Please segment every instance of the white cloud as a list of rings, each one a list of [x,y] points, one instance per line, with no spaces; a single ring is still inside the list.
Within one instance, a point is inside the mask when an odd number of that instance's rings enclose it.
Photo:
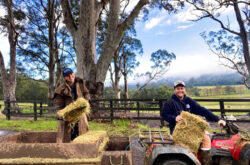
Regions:
[[[159,31],[154,35],[165,35],[167,33],[160,31]]]
[[[187,9],[186,9],[181,12],[177,14],[176,15],[175,17],[177,18],[178,22],[188,22],[188,21],[197,19],[197,15],[201,15],[201,12],[199,11],[194,12],[194,7],[192,6],[188,6]]]
[[[8,38],[3,36],[4,35],[0,35],[0,51],[1,51],[4,58],[5,66],[7,66],[9,62],[9,52],[10,48],[9,45]]]
[[[0,6],[0,16],[6,15],[6,10],[2,7],[4,6]]]
[[[221,65],[217,56],[212,54],[199,54],[193,55],[187,54],[185,55],[178,55],[176,59],[171,64],[169,70],[166,74],[162,76],[162,78],[173,77],[181,77],[185,78],[198,77],[205,74],[213,74],[217,73],[220,74],[227,73],[231,73],[236,72]],[[151,70],[150,65],[151,67],[152,63],[149,58],[142,57],[138,57],[138,61],[143,61],[139,66],[134,73],[134,74],[139,73],[144,73]],[[141,82],[141,83],[145,81],[145,79],[136,77],[134,80],[132,75],[130,78],[129,76],[129,83],[134,83]]]
[[[172,22],[169,18],[166,22],[167,25],[171,25]]]
[[[168,15],[163,15],[159,17],[155,17],[146,22],[145,27],[147,29],[151,29],[160,24],[161,22],[162,24],[162,20],[164,20],[167,16]]]
[[[177,29],[186,29],[191,27],[195,24],[188,24],[190,25],[186,25],[178,26]]]
[[[197,77],[203,74],[209,74],[220,73],[233,72],[233,70],[231,70],[219,64],[219,61],[217,56],[210,54],[204,55],[200,55],[196,54],[198,55],[191,55],[181,56],[177,56],[176,60],[173,61],[170,67],[170,68],[169,72],[167,72],[166,76],[182,76],[186,78],[191,77]]]

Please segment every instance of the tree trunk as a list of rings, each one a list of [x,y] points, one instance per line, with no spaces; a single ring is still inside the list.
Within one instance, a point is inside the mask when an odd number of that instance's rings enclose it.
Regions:
[[[127,99],[129,98],[128,89],[127,75],[127,73],[126,73],[122,76],[124,76],[124,98]]]
[[[247,34],[244,24],[243,20],[242,19],[240,11],[237,0],[235,1],[233,1],[234,7],[234,9],[236,17],[240,30],[240,37],[242,41],[243,48],[243,52],[246,65],[248,72],[248,78],[250,74],[250,57],[249,46]]]
[[[13,5],[12,0],[6,0],[5,3],[8,10],[8,23],[7,27],[8,33],[8,37],[10,48],[10,69],[8,74],[5,68],[4,61],[1,51],[0,54],[0,62],[2,81],[4,97],[5,102],[7,98],[12,102],[11,105],[11,110],[14,110],[15,112],[19,112],[19,110],[18,106],[15,101],[16,101],[15,91],[16,89],[16,46],[17,42],[18,34],[16,31],[14,22],[14,18],[13,9],[12,11]]]
[[[115,97],[116,99],[120,99],[120,89],[119,82],[116,81],[114,88],[115,86]]]
[[[55,44],[54,41],[55,41],[54,37],[55,23],[54,25],[55,17],[54,10],[55,4],[54,0],[48,0],[47,9],[49,10],[47,10],[49,33],[49,61],[48,65],[49,71],[49,80],[48,97],[48,106],[51,107],[53,106],[53,99],[55,87],[55,51],[57,51],[53,48],[55,48]]]
[[[127,63],[125,55],[123,58],[123,74],[122,72],[124,79],[124,98],[127,99],[129,98],[128,93],[128,89],[127,74]]]
[[[116,99],[120,99],[120,87],[119,83],[120,85],[121,71],[121,58],[119,58],[119,55],[116,51],[114,55],[114,59],[115,75],[115,82],[114,86],[115,96]]]
[[[99,3],[97,0],[89,1],[81,1],[80,6],[80,13],[78,25],[76,25],[73,18],[68,0],[61,0],[61,4],[63,11],[64,18],[64,22],[68,30],[71,34],[73,38],[75,45],[77,57],[77,75],[85,80],[86,80],[86,85],[91,95],[91,98],[102,98],[103,92],[103,86],[109,66],[111,62],[116,49],[123,36],[125,31],[138,15],[143,6],[147,4],[149,0],[140,0],[136,6],[126,20],[120,23],[119,19],[120,9],[120,0],[103,0]],[[97,63],[95,63],[96,55],[96,49],[95,45],[97,22],[100,13],[103,7],[108,2],[110,2],[109,9],[108,20],[107,37],[104,44],[102,51]]]

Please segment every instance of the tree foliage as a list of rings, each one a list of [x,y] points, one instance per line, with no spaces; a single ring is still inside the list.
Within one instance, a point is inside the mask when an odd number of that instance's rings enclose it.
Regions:
[[[49,47],[51,43],[49,39],[50,28],[48,22],[50,17],[53,17],[53,29],[51,29],[52,33],[55,38],[52,42],[54,46],[53,48],[54,52],[57,56],[54,57],[56,62],[53,66],[60,65],[59,67],[62,68],[68,65],[71,65],[75,60],[75,55],[73,47],[72,41],[65,27],[61,23],[62,19],[62,15],[59,2],[58,0],[54,0],[53,9],[54,7],[55,16],[50,15],[48,6],[50,2],[43,0],[38,0],[30,1],[24,0],[23,2],[26,6],[25,14],[27,17],[27,24],[25,27],[25,33],[21,34],[21,39],[19,43],[18,54],[18,61],[24,72],[33,78],[37,78],[37,74],[41,78],[45,79],[48,78],[49,67],[50,59],[50,51]]]
[[[167,72],[172,61],[176,59],[176,55],[175,54],[171,52],[171,53],[166,50],[162,49],[160,49],[155,52],[154,51],[151,55],[150,61],[154,64],[151,65],[151,71],[146,71],[146,72],[141,74],[137,74],[137,77],[143,78],[145,79],[145,83],[142,85],[138,84],[138,89],[139,91],[148,85],[152,80],[156,80],[162,77]]]
[[[31,101],[35,100],[42,101],[47,101],[47,95],[48,87],[46,83],[44,81],[31,79],[28,75],[24,74],[17,74],[17,80],[16,97],[17,101]],[[3,98],[3,94],[1,88],[2,90],[2,85],[0,85],[0,100],[4,99]]]
[[[249,88],[249,83],[250,79],[246,64],[244,57],[243,48],[241,40],[239,36],[235,35],[230,35],[227,31],[223,30],[218,30],[220,31],[215,31],[205,32],[201,33],[202,38],[204,39],[210,48],[210,49],[213,53],[219,57],[220,61],[220,62],[223,66],[227,67],[236,71],[243,77],[243,81],[245,85]]]

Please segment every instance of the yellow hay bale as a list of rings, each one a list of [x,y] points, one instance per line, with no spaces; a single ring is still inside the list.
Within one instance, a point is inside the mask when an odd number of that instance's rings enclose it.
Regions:
[[[67,106],[63,109],[57,112],[58,116],[63,118],[64,120],[70,118],[71,118],[70,124],[71,123],[73,125],[79,120],[80,120],[83,114],[89,114],[90,112],[90,106],[88,101],[81,97],[82,98],[79,98],[75,101]]]
[[[191,114],[188,112],[182,111],[181,116],[185,119],[182,121],[177,123],[172,136],[175,143],[185,147],[188,148],[191,152],[196,153],[197,153],[201,143],[202,143],[204,137],[205,131],[208,127],[208,126],[207,122],[198,116],[193,114]]]
[[[97,143],[101,144],[99,146],[98,152],[104,151],[106,146],[109,141],[109,139],[108,135],[106,131],[88,131],[88,132],[84,134],[79,136],[72,141],[72,143],[94,143],[99,144]]]
[[[88,132],[84,134],[79,136],[72,141],[72,143],[95,143],[101,139],[101,138],[108,137],[107,132],[105,131],[88,131]]]
[[[0,159],[0,164],[100,164],[100,157],[94,158],[90,158],[72,159],[63,159],[55,158],[57,159],[49,158],[37,158],[23,157],[23,158],[5,159]]]

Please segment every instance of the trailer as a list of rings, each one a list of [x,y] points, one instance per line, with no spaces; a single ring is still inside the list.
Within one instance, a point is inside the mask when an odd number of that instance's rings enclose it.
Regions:
[[[54,164],[64,164],[85,165],[89,164],[94,165],[113,165],[115,164],[132,165],[132,152],[129,146],[130,142],[130,137],[121,137],[115,136],[109,137],[109,141],[104,144],[101,138],[97,143],[56,143],[57,132],[19,132],[17,133],[2,137],[0,137],[0,164]],[[103,151],[98,151],[101,145],[105,145]]]

